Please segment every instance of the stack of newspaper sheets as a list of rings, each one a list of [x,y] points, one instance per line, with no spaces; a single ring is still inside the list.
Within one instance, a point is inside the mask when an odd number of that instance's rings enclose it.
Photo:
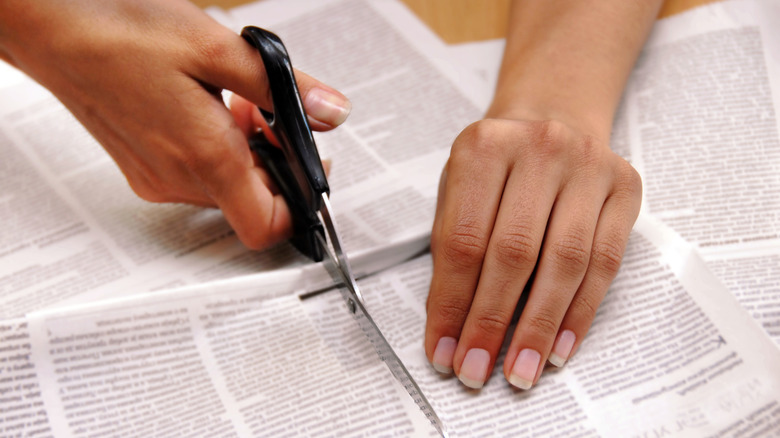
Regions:
[[[780,435],[780,149],[777,112],[780,105],[780,4],[729,0],[659,21],[634,71],[614,126],[612,147],[641,171],[645,189],[643,210],[627,248],[624,263],[578,353],[561,369],[547,369],[532,391],[516,391],[496,371],[482,390],[473,391],[435,372],[425,359],[422,344],[431,261],[425,250],[433,216],[438,176],[454,137],[486,108],[500,59],[501,41],[447,48],[401,4],[392,0],[268,0],[227,11],[211,10],[213,16],[235,30],[250,24],[271,29],[283,38],[296,66],[346,93],[355,107],[345,127],[315,137],[323,155],[332,159],[332,201],[370,311],[453,436],[659,437],[664,436],[762,437]],[[152,205],[136,199],[113,162],[54,97],[21,74],[3,69],[0,93],[0,414],[0,436],[208,436],[436,436],[435,431],[378,358],[335,291],[311,294],[330,285],[328,274],[284,244],[261,253],[244,250],[218,211],[179,205]]]

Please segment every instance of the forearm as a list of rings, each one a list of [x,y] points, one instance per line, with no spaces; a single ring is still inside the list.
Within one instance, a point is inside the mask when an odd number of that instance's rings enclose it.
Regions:
[[[503,374],[512,385],[527,390],[537,382],[547,360],[559,367],[578,349],[617,270],[641,201],[641,179],[631,165],[609,149],[609,137],[614,113],[629,74],[656,15],[661,0],[516,0],[511,11],[511,28],[494,100],[486,117],[465,129],[454,143],[443,176],[431,240],[433,266],[426,332],[426,354],[438,371],[453,370],[465,385],[477,389],[484,384],[496,362],[522,296],[526,300],[505,355]]]
[[[586,2],[566,0],[515,0],[511,8],[509,34],[494,100],[488,112],[488,116],[531,120],[546,119],[558,120],[604,140],[608,139],[613,116],[627,79],[658,12],[662,0],[602,0],[595,2]]]

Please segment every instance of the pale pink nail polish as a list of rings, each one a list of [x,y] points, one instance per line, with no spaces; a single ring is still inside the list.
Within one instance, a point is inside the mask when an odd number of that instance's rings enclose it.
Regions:
[[[308,116],[327,125],[334,127],[339,125],[345,121],[351,110],[351,102],[342,95],[320,88],[315,87],[308,92],[305,98],[304,105]]]
[[[509,379],[509,382],[516,387],[525,390],[530,389],[533,384],[541,359],[540,353],[535,350],[528,348],[521,351],[518,355],[513,366]]]
[[[562,367],[568,359],[570,355],[577,336],[570,330],[564,330],[559,336],[556,342],[555,342],[553,350],[547,360],[552,364],[558,367]]]
[[[460,370],[459,379],[464,385],[470,388],[477,389],[481,388],[485,383],[490,360],[490,355],[488,351],[480,348],[472,348],[467,353],[465,357]]]
[[[454,353],[457,346],[457,340],[452,337],[441,337],[438,342],[433,355],[432,365],[435,370],[443,374],[448,374],[452,373],[452,366]]]

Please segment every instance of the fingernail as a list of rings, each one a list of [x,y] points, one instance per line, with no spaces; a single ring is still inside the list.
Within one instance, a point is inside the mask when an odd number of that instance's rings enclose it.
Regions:
[[[351,102],[341,94],[321,88],[313,88],[306,94],[304,105],[308,116],[313,118],[320,122],[334,127],[343,123],[347,118],[351,110]]]
[[[464,385],[470,388],[478,389],[483,387],[486,379],[490,358],[490,354],[486,350],[479,348],[472,348],[467,352],[460,370],[459,379]]]
[[[325,171],[326,175],[328,175],[332,168],[333,164],[332,160],[328,158],[324,158],[326,159],[322,159],[322,163],[324,171]]]
[[[452,365],[454,353],[457,346],[457,340],[452,337],[442,337],[438,342],[433,355],[432,365],[437,372],[444,374],[448,374],[452,373]]]
[[[515,387],[526,390],[531,388],[533,384],[539,365],[541,357],[539,352],[530,348],[526,348],[519,353],[514,364],[508,381]]]
[[[559,336],[551,353],[548,358],[549,362],[557,367],[562,367],[568,359],[576,339],[575,334],[570,330],[564,330]]]

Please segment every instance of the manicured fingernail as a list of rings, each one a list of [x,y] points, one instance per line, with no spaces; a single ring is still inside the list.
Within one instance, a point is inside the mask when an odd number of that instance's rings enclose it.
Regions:
[[[457,340],[452,337],[442,337],[438,342],[433,355],[432,365],[437,372],[444,374],[448,374],[452,373],[452,365],[454,353],[457,346]]]
[[[547,360],[552,364],[558,367],[562,367],[568,359],[576,339],[575,334],[569,330],[564,330],[559,336],[554,346],[553,350]]]
[[[334,127],[343,123],[347,118],[351,110],[351,102],[341,94],[321,88],[313,88],[306,94],[304,105],[308,116],[320,122]]]
[[[326,175],[329,174],[330,170],[332,169],[333,163],[331,159],[327,158],[323,159],[322,160],[323,169],[324,169],[326,173]]]
[[[460,370],[459,379],[464,385],[470,388],[477,389],[482,388],[485,382],[489,365],[490,355],[486,350],[479,348],[472,348],[467,352]]]
[[[533,384],[539,365],[541,357],[539,352],[530,348],[526,348],[519,353],[514,364],[509,378],[509,382],[518,388],[526,390],[531,388]]]

